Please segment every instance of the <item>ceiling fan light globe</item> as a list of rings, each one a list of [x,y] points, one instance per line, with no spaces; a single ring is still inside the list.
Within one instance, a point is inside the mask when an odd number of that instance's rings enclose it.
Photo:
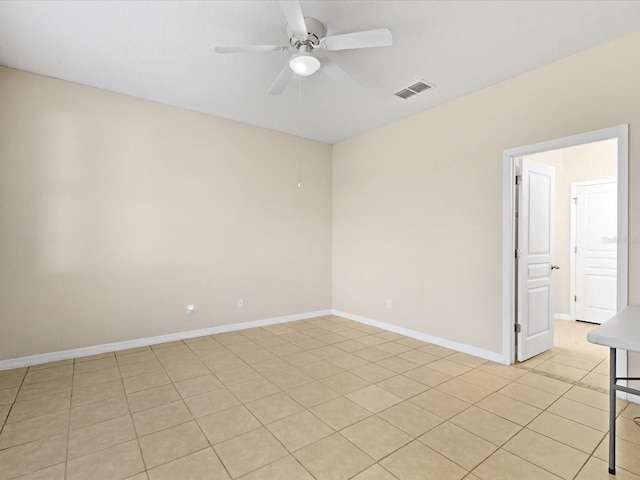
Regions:
[[[316,72],[320,67],[320,62],[317,58],[312,55],[305,53],[300,53],[291,57],[289,64],[292,71],[298,75],[303,76],[309,76]]]

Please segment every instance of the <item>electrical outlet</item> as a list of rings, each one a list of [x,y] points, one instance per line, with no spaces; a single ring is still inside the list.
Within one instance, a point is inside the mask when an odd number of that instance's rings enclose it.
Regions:
[[[237,308],[243,308],[244,304],[242,297],[241,299],[240,297],[237,301]]]
[[[393,308],[393,304],[391,299],[387,299],[386,302],[386,307],[387,309],[391,309]]]
[[[191,315],[195,314],[195,304],[188,304],[187,307],[187,315]]]

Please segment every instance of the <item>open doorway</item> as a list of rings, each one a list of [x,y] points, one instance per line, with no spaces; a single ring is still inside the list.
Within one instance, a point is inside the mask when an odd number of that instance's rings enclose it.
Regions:
[[[546,310],[552,318],[546,323],[552,332],[555,325],[554,317],[568,320],[575,319],[575,309],[571,309],[570,285],[571,259],[567,254],[562,266],[552,255],[547,259],[527,266],[530,272],[539,273],[546,268],[551,273],[551,264],[562,267],[555,272],[565,274],[557,282],[564,293],[547,296],[547,304],[541,303],[537,307],[529,308],[523,315],[522,306],[518,301],[518,271],[519,253],[516,247],[519,240],[517,232],[516,200],[521,193],[516,185],[516,178],[522,159],[533,162],[532,158],[547,156],[547,163],[557,161],[562,171],[567,170],[568,158],[574,153],[582,153],[583,161],[587,151],[592,147],[593,151],[609,148],[615,152],[615,171],[605,170],[600,176],[612,178],[618,183],[615,195],[617,205],[616,234],[609,238],[615,252],[615,305],[613,314],[627,305],[627,212],[628,127],[625,125],[508,150],[504,152],[503,167],[503,325],[503,343],[506,363],[515,363],[516,352],[535,351],[535,349],[517,349],[516,341],[539,340],[537,331],[544,333],[540,327],[546,320],[526,323],[526,318],[517,318],[527,316],[527,312],[534,314]],[[577,170],[562,180],[563,187],[571,191],[571,184],[578,184],[592,179],[580,177],[581,172],[587,172],[589,168],[573,169],[568,170]],[[560,221],[565,218],[563,225],[567,236],[571,237],[571,201],[569,192],[565,197],[569,214],[558,215]],[[621,373],[626,371],[626,355],[621,355],[619,365]],[[563,240],[558,246],[570,253],[571,243]],[[553,348],[553,341],[545,345],[542,351]],[[543,298],[538,289],[534,292],[538,298]],[[555,234],[549,234],[556,243]],[[558,158],[552,159],[553,154]],[[556,291],[555,285],[551,290]]]

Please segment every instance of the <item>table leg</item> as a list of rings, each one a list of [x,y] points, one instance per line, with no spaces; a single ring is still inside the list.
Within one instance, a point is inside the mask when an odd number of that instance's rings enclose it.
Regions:
[[[610,398],[609,413],[609,473],[615,476],[615,453],[616,431],[616,391],[615,387],[616,383],[616,348],[611,347],[610,350],[610,390],[609,394]]]

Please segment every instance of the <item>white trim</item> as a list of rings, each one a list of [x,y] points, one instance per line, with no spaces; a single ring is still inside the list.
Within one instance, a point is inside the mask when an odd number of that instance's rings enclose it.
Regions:
[[[515,299],[514,282],[515,270],[514,253],[515,249],[514,228],[514,204],[515,184],[514,159],[522,156],[610,139],[618,139],[617,172],[618,196],[618,292],[617,307],[619,312],[628,305],[628,147],[629,125],[618,126],[539,143],[505,150],[503,156],[503,277],[502,293],[503,340],[502,363],[512,364],[515,360],[514,327],[515,311]],[[622,376],[626,376],[627,366],[627,356],[625,351],[619,351],[618,373]]]
[[[482,358],[499,363],[505,363],[501,353],[479,348],[474,346],[438,337],[422,332],[410,329],[349,313],[337,310],[332,310],[332,314],[338,316],[396,333],[423,341]]]
[[[570,314],[566,314],[556,313],[554,315],[554,319],[557,320],[568,321],[572,321],[574,320]]]
[[[570,189],[570,248],[569,252],[570,258],[570,310],[571,320],[576,320],[575,303],[574,299],[576,295],[576,257],[575,248],[577,245],[577,206],[574,200],[577,196],[577,188],[583,186],[597,185],[607,183],[616,183],[617,189],[617,178],[600,180],[577,182],[572,182]]]
[[[41,354],[4,360],[0,360],[0,371],[52,362],[56,361],[89,356],[140,347],[222,333],[272,325],[323,316],[332,314],[332,310],[317,311],[259,320],[218,326],[202,329],[174,333],[125,341]]]

